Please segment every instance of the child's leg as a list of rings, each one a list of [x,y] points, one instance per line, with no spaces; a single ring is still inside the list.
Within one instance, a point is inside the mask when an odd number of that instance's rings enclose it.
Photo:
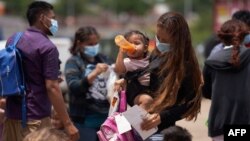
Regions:
[[[153,98],[147,94],[139,94],[139,95],[135,97],[134,102],[134,104],[136,104],[140,106],[141,107],[146,110],[149,109],[149,108],[153,101]]]

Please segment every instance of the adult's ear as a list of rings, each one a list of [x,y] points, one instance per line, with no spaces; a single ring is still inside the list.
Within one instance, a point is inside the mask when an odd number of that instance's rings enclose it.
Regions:
[[[39,21],[42,22],[44,21],[45,17],[45,16],[42,12],[39,16]]]

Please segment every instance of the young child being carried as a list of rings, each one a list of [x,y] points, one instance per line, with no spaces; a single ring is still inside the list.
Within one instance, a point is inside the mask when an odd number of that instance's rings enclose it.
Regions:
[[[136,51],[132,52],[131,52],[120,47],[117,57],[115,66],[114,71],[120,75],[125,75],[126,85],[127,101],[130,106],[133,106],[135,103],[145,109],[148,109],[150,104],[151,104],[153,99],[152,98],[148,93],[149,89],[150,76],[149,72],[145,71],[149,64],[149,54],[148,52],[149,38],[139,31],[135,30],[132,30],[132,31],[125,33],[124,37],[128,42],[132,44]],[[124,79],[121,79],[116,82],[116,84],[121,85],[124,83]],[[126,54],[126,56],[124,59],[124,54]]]

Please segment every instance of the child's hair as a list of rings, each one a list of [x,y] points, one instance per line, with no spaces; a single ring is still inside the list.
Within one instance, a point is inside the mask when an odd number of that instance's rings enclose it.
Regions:
[[[218,36],[223,43],[228,46],[229,45],[233,45],[233,47],[231,55],[231,60],[230,62],[233,66],[238,67],[240,62],[239,53],[239,48],[241,44],[244,39],[244,38],[248,33],[249,30],[246,24],[239,20],[232,19],[234,20],[229,20],[223,24],[221,28],[218,32]]]
[[[192,136],[187,129],[183,128],[179,126],[172,126],[168,128],[164,131],[164,141],[192,141]]]
[[[80,41],[80,42],[84,42],[88,41],[90,36],[92,35],[96,35],[97,37],[101,37],[100,36],[95,28],[91,26],[87,26],[85,27],[81,27],[76,31],[73,43],[73,46],[69,49],[71,54],[74,55],[75,55],[80,51],[78,45],[77,47],[77,42]]]
[[[149,42],[149,38],[141,32],[137,30],[132,30],[130,31],[125,33],[124,35],[125,39],[129,40],[127,39],[132,35],[136,34],[141,36],[141,39],[144,45],[144,47],[147,51],[148,50]],[[145,53],[145,54],[146,55],[148,52]]]
[[[64,131],[53,128],[46,127],[30,133],[25,137],[23,141],[69,141],[69,137],[67,135]]]

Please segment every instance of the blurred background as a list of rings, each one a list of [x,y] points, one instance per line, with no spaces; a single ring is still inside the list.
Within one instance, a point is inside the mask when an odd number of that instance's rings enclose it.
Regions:
[[[95,27],[101,35],[102,52],[115,60],[118,50],[114,43],[114,39],[115,35],[124,33],[131,29],[136,29],[141,31],[147,35],[150,39],[154,39],[156,27],[156,22],[160,15],[168,11],[175,11],[181,13],[186,19],[190,28],[192,36],[192,42],[198,56],[201,67],[202,68],[204,60],[207,56],[207,54],[213,45],[216,32],[225,21],[231,18],[231,15],[235,12],[241,9],[250,9],[250,0],[43,0],[52,4],[57,15],[57,19],[59,22],[59,31],[55,37],[51,37],[52,42],[54,42],[58,48],[60,54],[60,58],[62,62],[61,67],[61,71],[63,71],[65,62],[68,59],[70,55],[68,50],[71,45],[71,41],[76,30],[81,26],[85,26],[90,25]],[[18,31],[24,31],[28,26],[28,25],[25,15],[28,4],[34,0],[0,0],[0,48],[4,48],[7,37]],[[195,123],[183,120],[176,123],[187,128],[192,133],[194,141],[208,141],[212,140],[208,137],[207,132],[206,122],[210,105],[210,100],[203,100],[200,114]],[[65,96],[67,93],[67,87],[65,82],[60,84]]]
[[[44,0],[54,5],[60,27],[56,37],[60,37],[72,39],[76,30],[81,26],[90,25],[95,26],[100,33],[102,38],[102,42],[103,46],[108,46],[103,48],[103,51],[114,58],[116,57],[117,48],[111,47],[114,46],[113,39],[115,35],[126,32],[130,29],[137,29],[142,31],[151,38],[153,39],[155,33],[156,21],[161,14],[168,11],[176,11],[182,13],[188,22],[190,27],[193,41],[193,46],[197,48],[200,54],[204,51],[203,47],[209,39],[218,29],[223,22],[229,19],[234,12],[240,9],[250,9],[250,0]],[[26,29],[28,25],[25,16],[28,4],[35,0],[0,0],[0,40],[5,40],[12,34],[17,31],[22,31]]]

